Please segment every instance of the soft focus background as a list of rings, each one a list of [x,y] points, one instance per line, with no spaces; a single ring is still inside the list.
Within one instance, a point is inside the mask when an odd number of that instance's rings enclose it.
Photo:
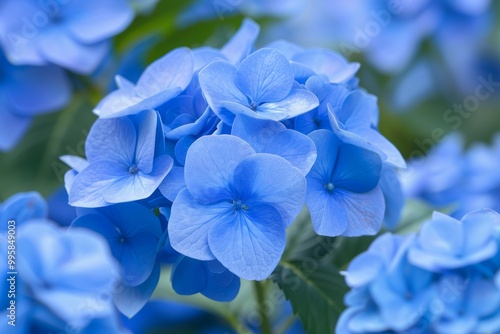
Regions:
[[[37,189],[46,197],[63,184],[63,176],[67,168],[57,157],[67,154],[83,156],[84,140],[96,116],[90,111],[108,90],[113,88],[113,74],[120,73],[132,80],[136,80],[143,67],[175,47],[220,46],[234,33],[244,17],[252,17],[262,26],[259,47],[274,39],[286,39],[304,46],[332,48],[342,53],[351,61],[362,63],[359,75],[361,85],[378,97],[381,110],[380,130],[407,158],[424,154],[450,131],[458,131],[464,134],[466,143],[478,141],[489,142],[500,127],[500,118],[497,114],[500,100],[500,86],[493,84],[500,79],[500,2],[478,1],[427,0],[411,1],[382,1],[354,0],[350,1],[302,0],[285,1],[237,0],[181,1],[183,2],[164,1],[134,1],[138,13],[132,24],[122,33],[114,38],[112,52],[91,77],[70,73],[74,91],[72,101],[61,111],[36,117],[28,132],[12,151],[0,153],[0,201],[17,192]]]

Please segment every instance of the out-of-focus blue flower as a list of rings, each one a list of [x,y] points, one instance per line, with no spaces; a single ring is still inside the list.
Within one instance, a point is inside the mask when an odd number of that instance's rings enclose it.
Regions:
[[[16,296],[17,316],[16,325],[17,333],[46,332],[47,330],[58,331],[71,329],[83,333],[111,330],[120,332],[115,319],[116,313],[109,297],[119,276],[118,266],[112,257],[106,242],[97,234],[81,229],[67,231],[44,219],[30,219],[26,216],[26,220],[18,221],[16,237]],[[7,261],[4,254],[2,264],[2,280],[9,278],[4,276],[7,271]],[[5,321],[0,326],[1,332],[10,332],[12,327]],[[1,244],[6,244],[7,238],[4,233]],[[7,293],[2,299],[2,306],[7,299]]]
[[[180,48],[172,51],[147,67],[135,85],[123,77],[118,76],[117,81],[118,89],[106,96],[93,111],[102,118],[109,118],[135,114],[148,109],[153,109],[168,101],[182,92],[189,84],[193,76],[194,64],[192,53],[188,48]]]
[[[337,326],[337,333],[410,333],[416,331],[423,333],[497,333],[500,329],[500,289],[495,282],[495,274],[500,268],[500,249],[496,246],[500,241],[498,230],[500,226],[500,215],[490,210],[481,210],[469,214],[463,217],[462,221],[437,213],[423,225],[419,235],[399,236],[385,234],[374,241],[369,250],[356,257],[350,264],[345,274],[347,284],[353,289],[345,296],[345,302],[348,308],[342,315]]]
[[[427,222],[422,225],[416,244],[411,248],[408,254],[410,262],[429,271],[443,271],[447,269],[454,269],[480,262],[491,257],[498,252],[497,242],[494,236],[495,227],[500,226],[500,215],[493,211],[484,210],[465,215],[460,221],[443,214],[438,213],[434,213],[432,220]]]
[[[0,3],[0,42],[10,61],[16,64],[33,65],[43,65],[54,64],[82,74],[89,74],[94,71],[109,51],[110,44],[109,39],[125,29],[133,19],[134,13],[126,0],[111,0],[103,1],[95,0],[51,1],[10,0]]]
[[[107,241],[113,255],[121,265],[121,285],[114,294],[114,302],[118,309],[129,318],[135,315],[148,301],[159,280],[159,265],[157,261],[157,253],[158,245],[162,232],[160,222],[150,209],[136,203],[125,203],[97,209],[88,209],[80,210],[80,216],[72,223],[71,228],[81,227],[90,229],[102,235]]]
[[[85,207],[99,207],[117,203],[139,200],[149,197],[158,187],[172,167],[173,159],[164,153],[164,142],[158,115],[153,109],[133,116],[97,121],[92,128],[86,142],[86,153],[89,165],[75,176],[69,188],[69,203],[74,206]]]
[[[381,226],[383,221],[385,204],[384,197],[379,185],[382,167],[382,162],[378,153],[344,142],[332,132],[325,130],[313,131],[309,136],[317,146],[317,159],[307,177],[307,192],[306,203],[309,209],[314,229],[319,235],[334,236],[342,235],[349,236],[357,236],[377,233]]]
[[[173,267],[171,279],[173,288],[179,295],[188,295],[200,293],[211,299],[222,302],[228,302],[234,299],[238,294],[240,287],[240,278],[228,270],[217,260],[207,261],[202,261],[189,258],[181,255]]]
[[[294,76],[292,68],[286,57],[279,52],[269,48],[264,48],[253,53],[241,62],[239,68],[226,61],[215,61],[206,66],[199,74],[200,84],[210,107],[226,124],[231,125],[236,114],[244,114],[251,117],[262,119],[269,119],[278,121],[292,118],[315,108],[318,104],[318,100],[311,92],[294,84]]]
[[[50,196],[47,200],[48,208],[48,218],[62,226],[69,226],[76,217],[77,217],[76,208],[69,205],[68,202],[68,194],[65,188],[62,186],[53,193]]]
[[[409,160],[409,169],[401,174],[403,189],[406,196],[423,200],[436,208],[448,206],[453,209],[452,216],[459,219],[467,212],[487,208],[500,210],[500,201],[498,200],[500,192],[500,177],[498,171],[500,167],[500,137],[496,136],[492,145],[476,143],[465,151],[463,138],[456,132],[446,137],[429,151],[427,156]]]
[[[12,149],[20,140],[29,127],[34,116],[55,111],[65,106],[69,101],[71,94],[71,86],[68,78],[63,70],[52,65],[46,66],[15,66],[9,63],[4,57],[3,53],[0,51],[0,151],[7,151]]]
[[[7,200],[0,204],[0,218],[2,222],[6,222],[10,220],[15,220],[18,224],[22,224],[27,221],[35,219],[47,219],[48,211],[47,203],[39,193],[32,191],[33,192],[18,193],[8,198]],[[0,232],[7,232],[7,224],[2,224]]]
[[[174,249],[187,256],[201,260],[219,260],[223,266],[242,278],[260,280],[268,277],[277,264],[285,247],[285,229],[299,213],[304,202],[306,184],[303,174],[283,158],[269,154],[256,153],[249,144],[234,136],[221,135],[201,137],[190,148],[187,155],[185,169],[186,188],[179,193],[173,204],[168,228],[170,241]]]
[[[278,17],[291,15],[298,12],[302,8],[304,4],[302,0],[294,0],[290,1],[278,0],[252,0],[248,1],[238,0],[197,0],[187,8],[177,19],[177,24],[182,27],[194,24],[198,22],[218,18],[235,15],[239,13],[245,16],[255,17],[270,16],[278,16]]]

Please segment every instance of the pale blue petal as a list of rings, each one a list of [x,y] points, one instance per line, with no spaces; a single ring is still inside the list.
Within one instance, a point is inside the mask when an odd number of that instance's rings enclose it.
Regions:
[[[136,174],[132,174],[127,171],[124,177],[111,184],[103,190],[102,195],[105,201],[112,203],[119,203],[139,200],[144,199],[152,195],[153,193],[159,186],[165,177],[171,169],[173,165],[173,159],[166,155],[155,158],[152,173],[147,174],[140,171]]]
[[[276,267],[284,250],[286,236],[280,213],[273,207],[269,205],[256,205],[245,211],[232,212],[230,216],[216,223],[210,228],[208,238],[210,249],[216,258],[227,268],[239,277],[249,280],[262,280],[268,277]]]
[[[136,165],[142,172],[147,174],[151,172],[153,168],[155,150],[156,132],[158,121],[158,116],[156,111],[152,110],[148,110],[143,112],[137,116],[137,144],[135,150],[135,155],[134,160],[137,165]]]
[[[214,112],[218,115],[221,111],[223,102],[232,102],[246,106],[249,105],[248,99],[236,86],[235,82],[234,82],[237,70],[235,66],[225,61],[214,61],[200,71],[199,76],[200,85],[208,103]]]
[[[484,209],[485,210],[475,211],[466,215],[462,218],[462,222],[464,231],[465,239],[463,252],[467,254],[481,249],[481,248],[486,246],[487,243],[494,242],[492,237],[496,228],[500,227],[500,215],[496,212],[492,210]]]
[[[275,134],[286,130],[286,127],[280,122],[270,120],[258,119],[241,114],[239,114],[234,119],[231,130],[231,134],[240,138],[249,143],[256,152],[263,152],[263,151],[272,139]]]
[[[65,155],[60,157],[60,160],[67,164],[70,167],[79,173],[89,166],[89,165],[88,161],[83,158],[77,156]]]
[[[111,205],[103,197],[103,193],[106,188],[118,181],[128,177],[130,175],[124,167],[108,161],[99,161],[89,166],[75,177],[71,188],[69,192],[69,204],[73,206],[90,208]]]
[[[335,113],[336,119],[345,126],[345,130],[357,133],[357,129],[364,129],[369,128],[375,124],[371,124],[372,114],[378,113],[377,98],[372,95],[367,94],[359,90],[356,90],[347,95],[347,96],[343,102],[341,108]]]
[[[221,48],[221,52],[231,63],[236,64],[240,62],[249,55],[253,48],[253,46],[259,34],[260,28],[258,24],[251,19],[245,18],[242,23],[239,29],[227,43]]]
[[[280,212],[285,227],[289,226],[300,212],[305,200],[306,186],[306,182],[304,177],[300,170],[292,166],[289,162],[282,158],[274,155],[259,153],[243,159],[234,172],[234,187],[235,191],[242,201],[248,201],[250,206],[257,204],[266,204],[271,205]]]
[[[232,182],[235,168],[246,157],[255,153],[253,149],[248,144],[238,137],[225,135],[218,136],[206,136],[199,139],[191,145],[187,154],[185,168],[185,181],[191,195],[197,200],[205,203],[209,203],[223,199],[227,200],[231,198],[229,186]]]
[[[174,202],[179,192],[187,186],[184,179],[184,167],[174,166],[167,176],[165,178],[159,187],[161,194],[170,201]]]
[[[264,48],[255,52],[242,61],[236,73],[235,81],[238,88],[248,96],[252,100],[249,102],[260,103],[278,101],[284,99],[289,93],[292,88],[294,81],[293,71],[287,59],[279,52],[272,49]]]
[[[385,162],[395,167],[400,168],[406,168],[406,163],[404,159],[398,149],[386,138],[382,134],[376,130],[371,128],[365,128],[367,129],[360,130],[355,133],[365,139],[384,153],[386,157],[384,161]]]
[[[215,224],[222,222],[232,212],[233,208],[232,204],[225,202],[218,203],[213,205],[204,205],[197,202],[191,195],[187,189],[183,189],[178,195],[172,206],[171,214],[168,226],[168,231],[171,245],[174,249],[182,254],[198,260],[213,260],[215,258],[209,248],[208,241],[208,230]]]
[[[310,92],[304,89],[292,89],[286,97],[280,101],[264,103],[258,106],[256,112],[263,117],[275,120],[282,120],[292,118],[307,112],[315,108],[320,104],[316,96]]]
[[[316,233],[320,235],[329,236],[337,236],[342,234],[347,229],[348,223],[348,214],[343,206],[337,205],[338,196],[336,196],[325,188],[325,184],[316,179],[308,179],[308,183],[306,200],[306,204],[310,212],[312,224]]]
[[[95,122],[92,127],[85,143],[85,150],[87,158],[90,164],[100,161],[111,161],[128,169],[134,161],[134,156],[136,145],[136,138],[137,134],[133,122],[128,118],[118,118],[116,119],[102,120],[100,119]]]
[[[349,237],[355,237],[365,235],[374,235],[380,231],[383,222],[385,207],[384,198],[380,187],[376,187],[371,191],[366,193],[358,194],[347,192],[339,189],[336,195],[338,201],[338,205],[344,208],[347,215],[348,226],[346,230],[342,235]]]
[[[137,95],[145,99],[161,93],[162,92],[174,88],[180,88],[181,91],[187,87],[191,81],[193,75],[194,63],[192,52],[187,48],[179,48],[170,52],[161,58],[157,60],[148,66],[137,82],[136,91]]]

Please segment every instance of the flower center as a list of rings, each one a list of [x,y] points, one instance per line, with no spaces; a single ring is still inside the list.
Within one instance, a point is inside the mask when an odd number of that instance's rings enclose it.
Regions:
[[[331,183],[328,183],[324,185],[325,189],[329,192],[331,192],[335,189],[335,185],[334,187],[333,183],[329,182]]]
[[[235,211],[244,210],[248,210],[249,207],[240,200],[233,200],[232,202],[234,210]]]
[[[135,164],[131,166],[130,165],[129,172],[129,173],[133,175],[138,173],[139,170]]]
[[[258,106],[259,105],[255,102],[251,102],[249,107],[250,107],[251,110],[256,111]]]

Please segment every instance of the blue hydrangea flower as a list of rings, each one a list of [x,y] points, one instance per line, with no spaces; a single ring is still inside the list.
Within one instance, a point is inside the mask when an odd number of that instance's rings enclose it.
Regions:
[[[283,158],[269,154],[257,153],[246,142],[234,136],[220,135],[222,136],[206,136],[199,139],[190,147],[186,158],[185,173],[186,188],[179,193],[173,204],[168,229],[171,245],[182,254],[200,260],[217,260],[230,271],[242,278],[260,280],[268,277],[279,261],[285,245],[285,229],[299,213],[304,202],[306,184],[303,174]]]
[[[117,84],[119,88],[104,98],[93,111],[102,118],[109,118],[136,114],[142,111],[155,108],[168,101],[172,98],[180,94],[190,83],[193,75],[194,63],[192,52],[186,48],[180,48],[172,51],[148,66],[135,85],[131,82],[121,76],[117,76]]]
[[[71,328],[86,333],[92,333],[89,329],[102,330],[105,323],[111,324],[116,315],[109,296],[119,276],[117,264],[113,259],[105,241],[95,233],[79,229],[66,231],[43,219],[33,219],[21,222],[17,230],[16,247],[16,261],[18,273],[16,295],[19,316],[24,324],[17,320],[19,333],[29,333],[37,329],[41,331],[49,329],[59,331]],[[6,332],[11,332],[6,322],[2,322],[0,329]],[[2,264],[3,274],[8,271],[3,264],[6,260]],[[4,234],[1,240],[8,240]],[[2,304],[5,297],[2,296]]]
[[[71,94],[71,86],[68,78],[62,69],[53,66],[15,66],[9,63],[4,57],[3,53],[0,51],[0,151],[7,151],[12,149],[21,139],[24,134],[28,129],[34,116],[55,111],[65,106],[69,101]]]
[[[497,246],[500,241],[498,232],[500,224],[500,215],[490,210],[482,210],[466,214],[461,222],[443,214],[435,213],[432,219],[425,223],[418,235],[399,236],[385,234],[375,240],[368,250],[358,256],[350,263],[345,275],[347,284],[353,288],[345,297],[345,303],[348,307],[341,317],[337,325],[337,333],[409,333],[419,331],[425,333],[497,333],[500,329],[500,288],[496,283],[495,275],[500,267],[500,250]]]
[[[35,219],[45,219],[48,215],[48,207],[44,198],[37,192],[31,191],[33,192],[18,193],[10,197],[2,203],[0,205],[0,217],[1,221],[6,222],[10,220],[15,220],[18,224],[22,224],[27,221]],[[7,224],[2,224],[0,232],[7,232]]]
[[[86,142],[86,153],[89,165],[73,178],[69,191],[69,203],[74,206],[85,207],[99,207],[117,203],[139,200],[149,197],[158,187],[172,167],[173,159],[164,153],[162,132],[157,113],[151,109],[136,116],[97,121],[92,128]]]
[[[10,0],[0,3],[0,43],[8,57],[14,64],[39,65],[55,64],[81,74],[91,74],[101,62],[109,51],[110,44],[109,39],[125,29],[133,19],[134,14],[127,0],[110,0],[105,2],[94,0],[54,1],[38,2],[27,0]]]
[[[244,114],[254,118],[274,120],[278,121],[295,117],[312,109],[318,105],[318,100],[312,93],[307,90],[295,85],[293,71],[289,62],[284,55],[277,51],[269,48],[264,48],[253,53],[241,62],[238,68],[228,62],[220,60],[212,62],[201,71],[199,75],[200,84],[208,103],[214,112],[227,124],[231,125],[236,114]]]
[[[317,147],[317,159],[307,177],[308,188],[307,192],[306,203],[309,209],[314,229],[319,235],[334,236],[342,235],[349,236],[356,236],[377,233],[382,224],[385,206],[384,197],[379,185],[382,167],[382,162],[379,155],[374,152],[350,143],[345,143],[332,132],[325,130],[316,130],[309,135]]]
[[[465,215],[460,221],[443,214],[438,213],[434,213],[432,220],[424,223],[421,228],[419,236],[415,245],[408,253],[409,259],[412,263],[430,271],[441,271],[447,269],[453,269],[473,264],[489,258],[498,252],[497,245],[494,235],[495,227],[500,225],[500,215],[493,211],[484,210]]]
[[[162,234],[160,222],[156,216],[147,208],[137,203],[124,203],[103,208],[80,210],[80,216],[72,223],[71,228],[81,227],[92,230],[103,236],[107,241],[114,257],[121,264],[121,286],[113,296],[115,304],[120,311],[130,318],[139,311],[149,299],[158,282],[160,270],[157,261],[157,253],[158,243]]]

